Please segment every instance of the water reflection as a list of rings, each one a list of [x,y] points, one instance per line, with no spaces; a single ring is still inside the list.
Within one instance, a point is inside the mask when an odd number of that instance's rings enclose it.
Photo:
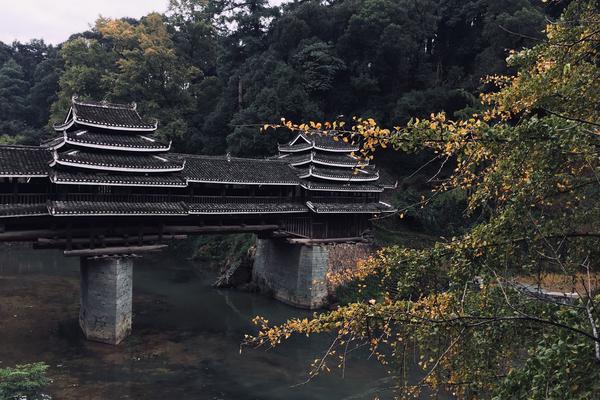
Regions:
[[[51,367],[51,394],[57,399],[239,399],[373,399],[375,392],[392,384],[375,361],[355,360],[343,379],[336,374],[320,377],[304,385],[295,386],[305,380],[309,360],[316,358],[328,343],[326,337],[309,340],[298,338],[275,350],[246,350],[240,356],[239,345],[244,334],[252,330],[250,319],[256,315],[263,315],[272,321],[282,321],[291,316],[307,314],[260,295],[212,289],[214,274],[200,270],[190,262],[170,254],[153,255],[136,261],[134,273],[134,333],[122,346],[115,347],[84,341],[77,324],[79,295],[78,260],[65,258],[59,252],[34,250],[9,245],[0,250],[0,365],[45,360]],[[389,397],[384,390],[382,398]]]

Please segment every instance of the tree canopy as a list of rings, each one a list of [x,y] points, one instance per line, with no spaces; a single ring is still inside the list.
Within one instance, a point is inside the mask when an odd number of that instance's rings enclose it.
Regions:
[[[11,95],[25,99],[30,109],[23,114],[2,117],[1,121],[15,127],[3,132],[17,141],[33,143],[46,133],[49,115],[54,122],[62,116],[71,95],[116,101],[137,101],[143,112],[161,121],[160,134],[174,140],[174,147],[198,152],[261,156],[273,153],[277,139],[258,135],[256,126],[266,122],[275,123],[282,117],[294,120],[330,119],[340,115],[372,116],[388,126],[407,122],[410,118],[444,110],[450,115],[466,108],[477,107],[476,95],[482,89],[481,77],[494,73],[506,73],[506,49],[519,49],[539,40],[545,14],[557,13],[553,8],[544,7],[534,0],[446,0],[392,1],[388,0],[310,1],[290,1],[277,8],[266,1],[208,0],[171,0],[166,15],[151,14],[138,20],[100,18],[89,32],[76,33],[58,47],[48,46],[41,41],[0,46],[0,66],[12,58],[21,68],[26,85]]]
[[[449,392],[463,399],[590,399],[600,397],[600,337],[598,332],[600,291],[598,279],[600,239],[600,117],[598,113],[600,81],[600,10],[596,1],[573,1],[559,19],[547,23],[545,37],[531,47],[511,52],[508,62],[512,75],[491,75],[486,81],[491,89],[481,94],[482,110],[465,119],[451,120],[446,113],[435,113],[392,128],[381,127],[374,119],[357,118],[351,129],[328,123],[322,125],[339,139],[362,144],[361,156],[370,158],[379,147],[391,147],[408,153],[428,148],[436,160],[453,165],[450,175],[442,177],[439,170],[432,178],[437,182],[432,193],[418,201],[425,208],[437,197],[452,190],[465,193],[467,198],[465,213],[479,218],[463,233],[419,249],[398,245],[385,248],[354,270],[343,272],[334,277],[341,282],[353,282],[358,289],[352,302],[305,320],[295,319],[274,327],[258,316],[259,335],[247,338],[249,345],[277,345],[294,334],[334,333],[334,341],[327,353],[313,364],[312,375],[336,365],[344,367],[348,353],[366,344],[396,378],[400,397],[413,397],[427,387],[435,392]],[[410,354],[418,354],[417,363],[425,375],[418,383],[405,380],[403,370],[409,367]],[[293,130],[314,129],[315,124],[285,124]]]

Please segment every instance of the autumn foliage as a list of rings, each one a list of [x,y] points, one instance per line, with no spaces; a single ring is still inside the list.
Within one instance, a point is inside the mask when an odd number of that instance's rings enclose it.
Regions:
[[[358,292],[367,285],[376,286],[352,302],[308,319],[293,319],[276,327],[257,317],[258,333],[245,341],[251,346],[275,346],[295,334],[333,333],[333,342],[322,358],[312,363],[311,376],[336,366],[346,368],[347,355],[352,349],[367,346],[396,378],[398,397],[418,396],[424,388],[452,393],[462,399],[590,399],[600,397],[600,336],[598,330],[600,298],[593,278],[600,269],[600,40],[600,11],[595,1],[573,0],[559,20],[548,22],[544,39],[531,48],[511,52],[506,62],[517,72],[510,76],[490,76],[485,80],[488,90],[481,94],[482,111],[456,121],[439,112],[426,119],[412,119],[407,125],[390,128],[380,127],[374,119],[355,118],[348,127],[339,122],[295,124],[291,122],[264,125],[263,130],[280,127],[326,135],[361,145],[360,158],[371,159],[379,149],[388,147],[405,152],[431,150],[440,166],[453,166],[450,177],[438,180],[433,192],[419,203],[425,208],[437,195],[458,188],[468,193],[467,214],[478,215],[478,222],[464,234],[419,250],[396,245],[382,250],[359,265],[358,269],[338,277],[341,281],[360,282]],[[573,281],[572,294],[548,294],[554,288],[542,287],[550,275]],[[411,354],[419,354],[416,361],[424,376],[417,381],[406,379],[406,369],[411,367]]]

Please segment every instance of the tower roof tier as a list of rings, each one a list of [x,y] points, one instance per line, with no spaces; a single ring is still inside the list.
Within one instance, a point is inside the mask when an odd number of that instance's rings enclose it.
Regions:
[[[339,139],[335,136],[335,132],[327,135],[315,132],[308,133],[299,133],[294,139],[288,143],[283,145],[279,145],[279,152],[286,153],[300,152],[313,149],[329,152],[334,152],[349,153],[360,150],[358,146]]]
[[[298,169],[300,178],[308,178],[312,177],[331,181],[346,182],[363,182],[368,181],[373,182],[379,179],[378,171],[370,167],[359,169],[347,169],[325,168],[317,167],[312,165],[308,168],[304,169]]]
[[[365,192],[380,193],[384,191],[383,187],[377,184],[359,183],[336,183],[320,181],[309,181],[305,180],[300,184],[303,188],[309,191],[336,192]]]
[[[286,153],[280,156],[279,159],[288,163],[293,166],[301,166],[311,164],[315,164],[332,167],[355,168],[368,165],[368,161],[361,161],[349,154],[335,153],[328,153],[313,151],[310,153]]]
[[[132,153],[99,153],[76,150],[70,150],[70,151],[59,153],[55,151],[53,160],[50,164],[53,168],[56,164],[65,166],[106,171],[155,173],[162,172],[175,172],[183,170],[185,165],[185,161],[166,155],[162,156]]]
[[[44,144],[51,149],[57,149],[67,144],[78,147],[82,147],[106,150],[138,152],[166,152],[170,150],[171,144],[162,142],[146,135],[138,134],[103,133],[84,130],[79,130],[75,131],[65,131],[63,136],[49,140]]]
[[[144,121],[137,112],[135,103],[131,104],[114,104],[106,102],[79,101],[73,96],[70,109],[64,122],[53,127],[57,130],[65,130],[75,125],[87,127],[93,127],[111,130],[138,131],[155,131],[158,125],[157,121],[152,122]]]

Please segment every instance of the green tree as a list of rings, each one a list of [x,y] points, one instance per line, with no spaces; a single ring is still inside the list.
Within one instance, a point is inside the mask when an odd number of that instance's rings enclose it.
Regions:
[[[179,58],[163,17],[158,14],[150,14],[137,23],[122,19],[113,20],[101,18],[97,21],[93,32],[97,38],[76,37],[64,44],[61,53],[65,66],[65,70],[60,79],[60,90],[58,99],[53,106],[53,115],[55,119],[64,114],[72,95],[76,94],[85,98],[104,99],[116,102],[138,101],[141,112],[146,115],[150,115],[160,120],[159,133],[166,139],[174,139],[179,146],[188,131],[188,119],[195,104],[195,99],[191,89],[195,79],[202,75],[200,70]]]
[[[13,59],[9,59],[0,69],[0,119],[5,121],[18,120],[25,118],[28,110],[28,105],[27,98],[29,87],[24,75],[23,69]]]
[[[600,10],[596,1],[573,0],[559,20],[548,24],[543,41],[527,49],[511,52],[508,65],[516,71],[513,76],[491,76],[486,82],[496,90],[482,95],[482,111],[464,120],[451,120],[442,112],[427,119],[413,118],[405,127],[382,128],[372,119],[357,119],[351,130],[338,132],[347,139],[362,144],[362,157],[369,158],[383,146],[407,152],[430,150],[442,164],[452,163],[452,173],[440,181],[431,195],[419,201],[419,206],[428,207],[449,190],[466,192],[466,214],[481,216],[467,231],[423,249],[398,245],[386,248],[354,270],[332,277],[342,282],[353,280],[358,288],[369,284],[368,292],[357,291],[352,302],[306,320],[293,319],[275,327],[258,317],[259,334],[248,339],[248,344],[275,346],[295,334],[335,333],[332,346],[310,371],[313,376],[333,365],[346,366],[347,354],[357,347],[369,346],[373,354],[396,375],[400,397],[418,396],[426,386],[436,392],[444,390],[464,399],[591,399],[600,397],[600,335],[599,331],[600,219],[600,123],[599,102],[600,46]],[[424,378],[411,383],[403,377],[409,355],[416,354]],[[558,299],[541,290],[557,280],[551,289],[571,293],[572,299]],[[306,126],[291,126],[298,131]]]

